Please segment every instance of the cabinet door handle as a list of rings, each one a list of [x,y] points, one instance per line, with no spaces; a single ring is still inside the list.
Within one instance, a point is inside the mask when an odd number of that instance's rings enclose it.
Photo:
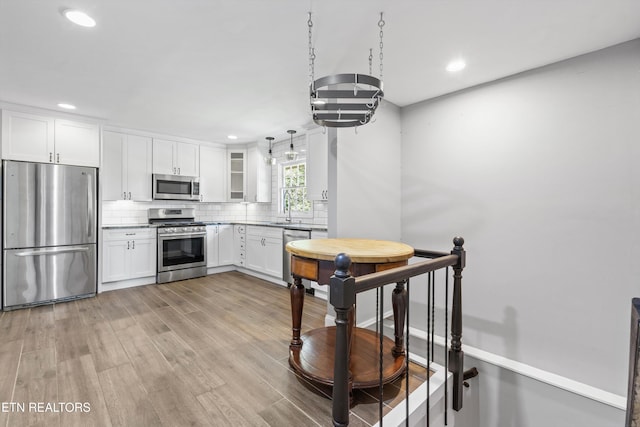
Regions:
[[[57,163],[60,163],[60,156],[58,152],[56,155],[56,159]]]
[[[132,241],[132,249],[135,249],[135,241]]]
[[[127,250],[131,249],[130,248],[130,241],[127,241]]]
[[[132,195],[130,191],[128,194],[129,197],[128,197],[130,201],[132,199]]]
[[[49,154],[49,162],[52,163],[53,161],[53,154],[51,151]]]
[[[127,198],[127,193],[125,192],[123,192],[123,199],[126,200]]]

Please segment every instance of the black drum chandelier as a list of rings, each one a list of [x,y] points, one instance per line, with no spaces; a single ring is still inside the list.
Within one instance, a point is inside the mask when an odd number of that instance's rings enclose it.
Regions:
[[[326,127],[356,127],[369,123],[383,98],[383,28],[385,24],[382,11],[378,22],[379,32],[379,78],[373,77],[372,72],[373,48],[369,52],[369,75],[356,73],[331,75],[315,79],[314,70],[316,56],[312,41],[313,14],[309,11],[308,24],[309,73],[310,89],[310,103],[313,119],[316,124]]]

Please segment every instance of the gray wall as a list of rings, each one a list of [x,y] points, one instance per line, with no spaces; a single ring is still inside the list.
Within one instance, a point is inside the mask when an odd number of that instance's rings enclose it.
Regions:
[[[402,240],[416,247],[449,250],[453,235],[465,236],[468,256],[464,282],[464,343],[620,395],[626,395],[631,297],[640,295],[640,167],[640,41],[636,40],[441,98],[402,108]],[[486,369],[484,383],[489,387],[480,394],[481,425],[571,425],[554,423],[584,405],[600,405],[587,399],[571,399],[566,392],[559,401],[544,399],[532,404],[526,399],[513,406],[510,400],[492,401],[500,389],[512,391],[512,396],[535,394],[532,382],[513,382],[507,374]],[[608,408],[611,425],[621,425],[624,412]]]
[[[401,215],[400,211],[401,199],[401,152],[400,109],[391,103],[384,101],[378,109],[371,124],[356,129],[352,128],[338,129],[336,139],[332,145],[329,161],[330,178],[329,182],[330,204],[328,224],[333,237],[348,238],[365,238],[398,241],[401,235]],[[358,296],[357,322],[362,322],[375,317],[375,292],[369,292]],[[391,287],[384,298],[390,308]],[[330,176],[335,173],[335,179]],[[330,316],[333,311],[329,308]]]

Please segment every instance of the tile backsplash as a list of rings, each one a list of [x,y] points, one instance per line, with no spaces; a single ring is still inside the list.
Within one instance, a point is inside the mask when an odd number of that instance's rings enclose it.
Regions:
[[[224,222],[232,222],[277,221],[282,218],[282,214],[277,215],[277,203],[208,203],[154,202],[110,201],[104,201],[102,205],[102,225],[143,224],[148,224],[148,208],[195,208],[196,221],[213,222],[217,221]],[[314,202],[313,217],[303,218],[302,222],[323,225],[327,225],[327,202]]]

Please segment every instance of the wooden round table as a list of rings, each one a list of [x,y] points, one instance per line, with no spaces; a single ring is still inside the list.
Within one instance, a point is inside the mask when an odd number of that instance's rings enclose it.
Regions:
[[[291,255],[291,269],[294,282],[290,289],[292,314],[292,339],[290,345],[289,363],[294,370],[305,378],[327,385],[333,385],[335,326],[316,329],[301,335],[301,324],[305,291],[301,279],[306,279],[329,285],[329,280],[335,271],[334,260],[339,253],[347,253],[351,259],[350,275],[359,276],[406,265],[414,253],[413,248],[403,243],[379,240],[338,238],[340,239],[319,239],[294,241],[287,244],[286,249]],[[352,308],[350,316],[351,344],[350,353],[350,371],[352,375],[352,388],[367,388],[379,385],[379,339],[375,331],[353,327],[354,316]],[[403,343],[404,315],[407,303],[404,283],[398,283],[392,298],[394,310],[395,341],[385,337],[383,341],[383,383],[391,382],[403,374],[405,367],[405,355]]]

